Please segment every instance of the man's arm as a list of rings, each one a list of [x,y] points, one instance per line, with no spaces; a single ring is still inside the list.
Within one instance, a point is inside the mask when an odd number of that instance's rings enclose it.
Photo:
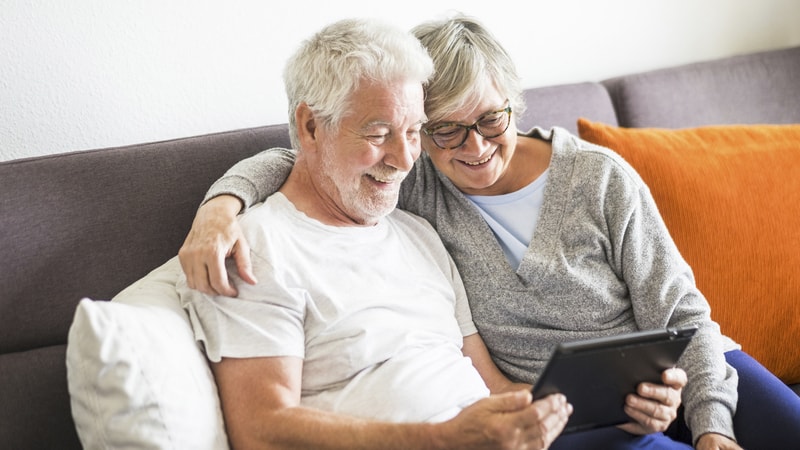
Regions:
[[[254,204],[262,201],[278,190],[288,176],[294,163],[295,151],[274,147],[237,163],[212,185],[206,195],[204,202],[198,210],[186,239],[179,251],[179,258],[189,287],[210,295],[237,296],[237,291],[228,278],[225,266],[225,259],[233,256],[239,273],[244,281],[252,284],[256,283],[249,257],[249,247],[236,220],[237,215]]]
[[[300,406],[302,359],[295,357],[272,357],[268,358],[224,358],[218,363],[211,363],[219,390],[228,435],[233,448],[301,448],[357,450],[362,449],[413,449],[546,448],[560,432],[567,420],[565,405],[554,398],[532,404],[529,392],[519,391],[485,398],[467,408],[452,420],[438,424],[376,422],[307,408]]]

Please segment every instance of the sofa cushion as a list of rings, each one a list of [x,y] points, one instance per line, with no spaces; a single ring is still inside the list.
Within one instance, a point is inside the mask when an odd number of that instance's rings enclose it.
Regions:
[[[69,334],[67,350],[67,376],[73,415],[80,440],[85,448],[220,449],[228,447],[215,383],[205,358],[195,341],[185,312],[181,307],[174,287],[181,267],[175,258],[121,293],[110,302],[84,299],[79,303]]]
[[[797,301],[800,297],[800,251],[800,125],[718,126],[674,130],[660,129],[626,129],[580,119],[578,126],[581,138],[617,151],[637,170],[649,187],[664,219],[680,251],[693,268],[698,286],[712,305],[712,318],[719,323],[724,333],[739,342],[747,352],[787,383],[800,383],[800,348],[797,344],[800,328],[797,312]]]
[[[797,103],[800,98],[800,47],[773,50],[668,68],[610,79],[602,82],[609,90],[616,109],[619,125],[627,127],[660,127],[671,128],[694,127],[716,124],[751,124],[768,123],[779,124],[800,123],[800,108]],[[590,116],[582,116],[595,121],[603,121]]]
[[[0,409],[0,447],[7,449],[41,449],[82,450],[73,422],[70,417],[69,398],[67,391],[66,368],[64,364],[66,345],[55,345],[26,351],[0,354],[0,398],[2,402]]]

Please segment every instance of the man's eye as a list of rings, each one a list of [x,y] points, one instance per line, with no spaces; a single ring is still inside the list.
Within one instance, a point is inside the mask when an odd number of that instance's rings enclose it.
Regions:
[[[367,135],[366,138],[368,141],[374,145],[380,145],[384,143],[388,138],[388,134],[377,134],[375,135]]]

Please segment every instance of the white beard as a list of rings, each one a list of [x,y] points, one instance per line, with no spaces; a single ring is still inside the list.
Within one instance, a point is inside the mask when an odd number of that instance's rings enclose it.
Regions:
[[[323,178],[327,191],[339,196],[330,200],[338,201],[339,207],[346,215],[356,222],[362,224],[373,224],[391,212],[396,206],[399,194],[400,181],[407,175],[387,166],[373,167],[367,174],[355,175],[348,172],[336,159],[332,152],[327,151],[322,156]],[[377,189],[367,180],[370,176],[378,180],[393,180],[395,183],[392,189]]]

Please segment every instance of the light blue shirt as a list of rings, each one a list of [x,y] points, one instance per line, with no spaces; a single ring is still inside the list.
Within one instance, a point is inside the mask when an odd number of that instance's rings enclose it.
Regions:
[[[496,236],[511,266],[516,270],[520,263],[530,244],[539,216],[544,197],[544,189],[547,179],[549,168],[533,182],[519,190],[508,194],[490,196],[472,195],[466,196],[478,209]]]

